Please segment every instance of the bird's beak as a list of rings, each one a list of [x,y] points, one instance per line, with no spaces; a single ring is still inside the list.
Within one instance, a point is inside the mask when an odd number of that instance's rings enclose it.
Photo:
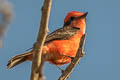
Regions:
[[[88,14],[88,12],[87,12],[82,15],[76,18],[76,19],[85,18]]]
[[[88,12],[87,12],[83,14],[82,17],[86,17],[88,14]]]

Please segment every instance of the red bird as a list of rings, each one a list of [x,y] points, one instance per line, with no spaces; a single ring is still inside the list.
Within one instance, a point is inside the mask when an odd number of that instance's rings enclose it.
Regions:
[[[44,57],[44,60],[50,62],[52,64],[59,65],[63,65],[71,62],[71,57],[73,57],[73,59],[76,55],[79,45],[82,35],[86,34],[85,33],[86,25],[86,17],[88,13],[84,13],[77,11],[73,11],[68,13],[64,20],[64,26],[62,28],[58,29],[47,36],[46,40],[43,47],[42,53],[42,57]],[[9,60],[8,65],[7,64],[8,68],[9,69],[25,61],[32,61],[32,57],[34,53],[34,51],[32,50],[23,54],[18,55]]]

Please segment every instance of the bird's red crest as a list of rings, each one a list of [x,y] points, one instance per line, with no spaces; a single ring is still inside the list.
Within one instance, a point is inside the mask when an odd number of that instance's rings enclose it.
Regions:
[[[64,23],[68,21],[70,18],[71,17],[73,16],[76,17],[80,16],[84,14],[83,12],[75,11],[71,11],[73,12],[69,12],[65,18],[64,21]]]

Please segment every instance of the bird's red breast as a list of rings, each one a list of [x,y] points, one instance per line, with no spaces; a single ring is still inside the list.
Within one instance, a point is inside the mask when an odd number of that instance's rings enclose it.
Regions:
[[[46,59],[46,61],[48,61],[53,64],[60,65],[66,64],[72,61],[71,60],[69,57],[66,56],[68,56],[75,57],[76,55],[77,50],[79,46],[80,39],[82,35],[83,34],[77,34],[75,35],[69,39],[67,40],[57,40],[52,42],[45,46],[44,45],[43,52],[46,52],[47,55],[49,55]]]

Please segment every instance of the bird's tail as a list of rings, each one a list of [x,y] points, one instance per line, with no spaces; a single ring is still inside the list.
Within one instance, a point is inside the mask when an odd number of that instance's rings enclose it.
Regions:
[[[29,60],[29,59],[32,55],[32,51],[28,51],[30,52],[26,52],[26,53],[15,56],[8,61],[7,68],[10,69],[19,64],[25,61]]]

